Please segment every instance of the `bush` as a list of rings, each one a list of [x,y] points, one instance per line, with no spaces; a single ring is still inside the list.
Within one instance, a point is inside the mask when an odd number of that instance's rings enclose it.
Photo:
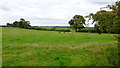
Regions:
[[[85,28],[77,31],[78,32],[87,32],[92,33],[96,33],[98,31],[95,29],[91,29]]]

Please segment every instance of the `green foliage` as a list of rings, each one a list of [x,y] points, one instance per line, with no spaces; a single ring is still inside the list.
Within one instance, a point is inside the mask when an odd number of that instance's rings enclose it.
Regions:
[[[52,30],[56,30],[56,27],[53,27]]]
[[[92,19],[94,24],[95,23],[97,22],[97,25],[100,27],[95,29],[98,30],[98,29],[103,32],[117,33],[120,33],[119,29],[120,30],[119,26],[120,28],[120,20],[119,22],[120,18],[120,12],[119,14],[120,10],[120,1],[118,1],[113,5],[109,5],[106,7],[103,8],[108,8],[112,10],[113,11],[102,10],[102,7],[100,11],[98,11],[94,14],[92,13],[85,17],[89,18],[89,20]]]
[[[83,29],[76,31],[79,32],[84,32],[93,33],[97,33],[97,31],[98,30],[94,29],[83,28]]]
[[[99,26],[100,25],[95,24],[94,27],[98,33],[100,31]]]
[[[30,27],[27,29],[39,30],[52,31],[57,31],[66,32],[70,32],[70,31],[69,27]]]
[[[85,24],[85,20],[83,16],[79,15],[76,15],[73,17],[74,18],[69,21],[70,27],[76,31],[77,31],[78,28],[79,30],[85,27],[82,25]]]
[[[30,22],[29,21],[25,21],[25,19],[21,18],[20,21],[16,21],[12,23],[14,24],[7,23],[8,28],[9,27],[13,27],[24,28],[29,28],[30,26]]]
[[[74,20],[71,19],[69,22],[70,25],[73,25],[74,24]]]
[[[12,27],[12,24],[8,23],[7,24],[8,27]]]
[[[63,27],[65,28],[61,27],[29,27],[28,29],[40,30],[53,31],[57,31],[66,32],[70,32],[70,30],[69,27]],[[83,32],[96,33],[100,31],[98,29],[97,31],[94,27],[93,29],[87,28],[82,28],[82,29],[75,31],[78,32]],[[76,29],[73,29],[73,31],[71,30],[73,33],[74,31]]]

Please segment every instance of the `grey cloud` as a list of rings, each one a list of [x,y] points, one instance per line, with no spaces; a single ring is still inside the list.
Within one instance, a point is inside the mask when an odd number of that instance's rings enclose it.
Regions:
[[[91,3],[96,4],[105,5],[103,4],[109,5],[107,4],[112,4],[114,2],[91,2]]]
[[[93,4],[104,5],[108,4],[112,4],[118,0],[85,0],[85,1],[90,3]]]
[[[6,11],[10,11],[10,8],[4,7],[0,7],[0,9]]]
[[[41,20],[45,21],[43,20],[54,21],[59,21],[57,20],[65,21],[63,19],[59,19],[49,18],[30,18],[28,19],[37,20]]]
[[[68,22],[74,15],[79,14],[84,16],[90,13],[93,13],[99,10],[99,8],[106,4],[111,3],[111,0],[1,0],[0,5],[0,13],[1,11],[0,15],[2,18],[2,22],[5,22],[1,24],[6,24],[6,22],[10,21],[10,22],[15,20],[19,20],[20,18],[24,18],[30,21],[31,21],[32,26],[33,25],[46,24],[61,24],[68,25]],[[112,2],[114,2],[113,0]]]

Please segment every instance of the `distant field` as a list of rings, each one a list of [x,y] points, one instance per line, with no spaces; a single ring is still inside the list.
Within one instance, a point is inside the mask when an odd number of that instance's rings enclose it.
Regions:
[[[3,51],[2,52],[3,66],[111,66],[118,65],[118,54],[117,41],[113,34],[103,34],[99,35],[96,33],[60,33],[52,31],[45,31],[35,30],[23,29],[17,28],[6,27],[2,28],[2,47]]]
[[[67,28],[63,27],[55,27],[55,29],[58,30],[70,30],[70,28],[66,27]],[[39,27],[37,28],[48,29],[53,29],[54,27]]]

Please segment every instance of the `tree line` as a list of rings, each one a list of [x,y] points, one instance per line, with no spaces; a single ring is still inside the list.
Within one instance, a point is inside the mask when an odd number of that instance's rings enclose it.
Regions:
[[[26,19],[21,18],[20,21],[16,21],[12,23],[7,23],[7,26],[10,27],[14,27],[23,28],[27,28],[31,27],[30,22],[25,20]]]
[[[91,20],[93,21],[92,24],[95,24],[94,27],[98,33],[118,33],[119,35],[120,31],[120,1],[116,1],[118,2],[114,2],[116,3],[112,5],[108,5],[104,7],[100,8],[100,11],[98,11],[94,14],[95,13],[90,13],[90,14],[86,16],[78,15],[73,16],[73,18],[68,21],[68,23],[70,26],[71,30],[77,32],[75,31],[79,31],[85,27],[83,26],[87,24],[84,23],[86,22],[85,18],[86,18],[90,19],[87,21]],[[8,28],[9,27],[13,27],[24,28],[31,28],[30,22],[25,20],[26,19],[21,18],[20,21],[16,21],[12,23],[13,24],[7,23]],[[109,9],[109,11],[107,10],[103,10],[106,9],[104,8]]]
[[[95,14],[91,13],[89,15],[85,16],[85,18],[89,18],[89,20],[87,21],[93,20],[93,23],[91,24],[95,24],[94,27],[98,33],[102,33],[100,32],[105,33],[120,33],[120,1],[116,1],[118,2],[114,2],[116,3],[112,5],[108,5],[104,7],[100,8],[100,11],[97,11]],[[76,32],[78,28],[79,30],[85,27],[82,25],[85,25],[85,20],[83,16],[80,15],[76,15],[72,18],[74,19],[72,19],[68,22],[72,28],[72,30],[73,28]],[[103,9],[106,9],[105,8],[110,10],[108,11]]]

